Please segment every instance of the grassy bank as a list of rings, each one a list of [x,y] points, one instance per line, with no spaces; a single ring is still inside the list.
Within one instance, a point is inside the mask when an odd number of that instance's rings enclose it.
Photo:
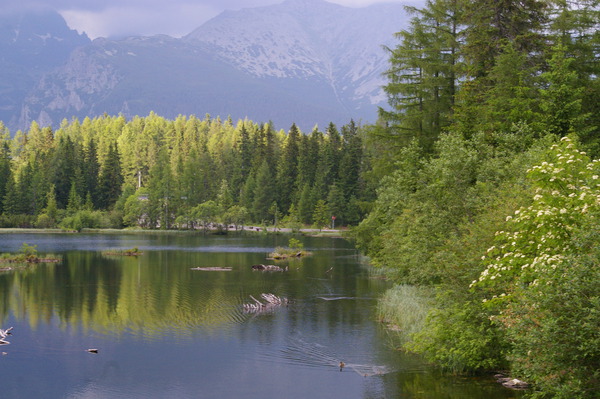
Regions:
[[[413,334],[421,331],[425,323],[426,317],[432,305],[432,299],[433,293],[431,288],[404,285],[396,285],[385,293],[380,300],[378,304],[377,311],[378,318],[381,322],[386,324],[390,330],[396,333],[396,337],[395,344],[402,347],[411,341]]]

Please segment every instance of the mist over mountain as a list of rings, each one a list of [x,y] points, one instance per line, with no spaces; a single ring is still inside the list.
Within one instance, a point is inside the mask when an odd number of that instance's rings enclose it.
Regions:
[[[363,8],[349,8],[317,0],[288,0],[277,5],[224,12],[181,39],[160,35],[149,37],[131,37],[119,40],[97,39],[93,41],[69,29],[60,14],[47,14],[35,23],[23,16],[20,26],[14,19],[0,28],[0,45],[3,51],[2,66],[11,66],[0,71],[0,89],[4,95],[0,103],[0,117],[11,130],[27,128],[33,119],[44,125],[58,126],[63,119],[121,113],[127,117],[146,115],[151,111],[168,118],[189,114],[251,119],[258,122],[273,121],[277,128],[287,129],[294,122],[306,131],[316,124],[323,127],[330,122],[345,124],[353,117],[356,121],[375,122],[378,107],[387,101],[380,86],[386,83],[381,73],[387,69],[388,56],[381,46],[395,44],[394,34],[405,26],[406,16],[402,5],[394,4],[375,5]],[[24,39],[21,32],[28,32],[29,39]]]

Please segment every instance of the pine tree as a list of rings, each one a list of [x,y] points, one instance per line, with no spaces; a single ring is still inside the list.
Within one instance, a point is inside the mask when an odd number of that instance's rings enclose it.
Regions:
[[[269,165],[265,159],[257,173],[256,182],[256,186],[254,194],[254,199],[251,213],[255,221],[261,221],[268,220],[269,216],[269,210],[275,198],[274,192],[273,179]]]
[[[358,128],[353,120],[348,124],[342,127],[344,142],[340,167],[339,186],[347,202],[352,196],[356,197],[359,192],[359,183],[361,171],[362,159],[362,141],[358,133]]]
[[[314,183],[316,170],[319,156],[319,146],[322,141],[323,134],[316,128],[308,135],[302,135],[301,137],[299,149],[298,170],[297,184],[299,192],[300,192],[305,184],[311,185]]]
[[[44,213],[49,217],[51,222],[53,223],[56,221],[58,212],[57,202],[56,201],[55,188],[53,184],[47,194],[46,205],[44,209]]]
[[[245,181],[250,173],[252,165],[253,154],[251,141],[249,133],[243,122],[240,131],[240,135],[238,143],[238,155],[240,159],[241,175],[241,181]]]
[[[98,160],[97,148],[95,140],[91,139],[84,151],[83,156],[82,171],[84,178],[84,187],[82,188],[86,195],[90,193],[91,201],[95,206],[98,202],[98,182],[100,167]]]
[[[311,224],[314,211],[315,203],[311,188],[309,184],[305,184],[302,188],[298,204],[298,214],[300,221],[307,224]]]
[[[313,216],[314,225],[321,230],[323,227],[328,227],[331,220],[330,214],[326,202],[321,199],[317,201],[314,211]]]
[[[99,197],[98,196],[99,202],[98,207],[101,209],[109,209],[117,200],[121,194],[123,179],[121,169],[119,152],[116,143],[109,146],[109,150],[105,162],[101,169],[98,183]]]
[[[74,148],[73,143],[69,137],[59,139],[58,146],[54,156],[53,165],[54,174],[52,183],[55,187],[56,198],[59,209],[65,209],[68,201],[69,192],[71,188],[72,179],[75,171],[74,164]]]
[[[441,132],[451,121],[459,77],[457,71],[461,12],[462,4],[457,0],[428,0],[424,9],[407,7],[407,11],[415,15],[408,30],[401,31],[396,35],[402,42],[394,49],[389,49],[391,68],[386,72],[389,82],[384,88],[392,110],[388,111],[380,108],[380,116],[389,124],[390,130],[387,139],[391,141],[399,141],[403,145],[408,144],[413,138],[417,138],[424,149],[430,152],[435,141]]]
[[[173,208],[172,208],[174,184],[173,184],[169,158],[166,148],[163,147],[159,153],[156,162],[149,171],[149,179],[147,188],[149,193],[149,217],[153,226],[159,225],[164,229],[168,229],[171,223]]]
[[[486,102],[491,95],[489,91],[499,83],[490,73],[496,69],[499,58],[506,49],[514,50],[513,59],[518,53],[526,57],[525,63],[521,60],[520,66],[540,65],[544,43],[542,31],[545,20],[545,12],[546,1],[538,0],[478,0],[474,1],[465,1],[465,10],[462,20],[466,27],[464,31],[465,42],[461,47],[461,55],[464,59],[466,75],[459,94],[455,111],[456,128],[469,136],[477,132],[479,119],[482,113],[486,111]]]
[[[256,189],[256,182],[254,173],[252,173],[247,179],[242,189],[240,196],[240,202],[239,200],[240,205],[249,210],[253,209],[254,196]]]
[[[327,199],[328,211],[331,216],[336,218],[336,223],[341,224],[345,224],[345,216],[347,203],[343,193],[341,189],[338,185],[334,183],[331,187]]]
[[[473,130],[491,134],[495,132],[509,132],[514,131],[516,125],[525,124],[531,128],[533,133],[540,135],[545,133],[539,123],[541,118],[539,103],[539,91],[537,83],[537,69],[532,66],[528,55],[517,51],[511,43],[507,43],[496,59],[495,65],[489,73],[489,80],[495,83],[488,91],[486,97],[479,106],[474,106],[473,110],[476,110],[476,121],[472,123]]]
[[[287,213],[295,197],[296,191],[296,182],[298,174],[298,167],[300,132],[294,123],[289,132],[284,145],[278,166],[277,175],[277,201],[281,211]]]
[[[542,79],[547,83],[547,88],[541,91],[541,102],[540,107],[545,116],[544,123],[546,131],[562,137],[570,133],[575,133],[583,135],[587,133],[585,125],[586,117],[582,112],[582,104],[583,88],[577,87],[577,74],[571,67],[574,61],[573,59],[566,56],[566,48],[561,45],[554,47],[554,54],[549,62],[550,67],[548,71],[542,74]]]
[[[6,183],[5,188],[5,194],[3,200],[4,214],[9,215],[16,215],[24,213],[23,204],[23,200],[18,186],[13,177],[10,177]]]
[[[600,153],[600,143],[598,139],[598,131],[600,127],[600,114],[597,100],[600,96],[600,82],[597,78],[600,74],[600,59],[598,50],[600,46],[600,36],[597,29],[600,24],[600,3],[596,0],[574,0],[570,1],[554,0],[549,3],[553,6],[549,9],[550,22],[547,27],[549,38],[554,44],[548,51],[550,60],[554,55],[557,48],[561,48],[564,53],[564,57],[569,59],[569,71],[574,72],[576,76],[570,78],[574,91],[578,92],[581,99],[581,114],[585,116],[586,132],[578,132],[579,136],[595,156]]]
[[[73,214],[74,214],[82,208],[82,199],[79,195],[77,191],[76,183],[73,180],[69,194],[68,200],[66,208],[68,213],[72,215]]]
[[[10,150],[8,141],[3,141],[0,136],[0,215],[4,210],[3,201],[6,194],[7,187],[9,180],[12,180],[11,164],[10,155]]]
[[[545,11],[546,1],[534,0],[477,0],[464,2],[465,10],[462,21],[466,24],[465,35],[465,44],[462,49],[462,54],[465,58],[468,70],[468,77],[476,79],[486,77],[496,64],[496,59],[507,42],[512,43],[516,51],[532,55],[539,54],[543,45],[542,28],[545,21]]]
[[[233,204],[233,198],[227,180],[223,179],[220,186],[217,196],[217,203],[223,210],[225,213]]]

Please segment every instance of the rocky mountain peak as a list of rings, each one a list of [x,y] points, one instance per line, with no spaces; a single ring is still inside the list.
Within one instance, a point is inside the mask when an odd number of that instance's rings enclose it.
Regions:
[[[87,37],[69,29],[60,16],[45,19],[46,28],[56,23],[52,31],[24,29],[26,25],[0,25],[0,46],[11,44],[16,32],[31,32],[31,43],[37,43],[33,37],[43,37],[47,46],[56,37],[68,38],[56,43],[69,43],[68,52],[48,63],[36,50],[32,59],[44,61],[43,75],[27,79],[18,97],[3,97],[9,104],[0,103],[0,119],[15,122],[11,127],[25,128],[33,119],[56,127],[62,119],[120,113],[128,117],[155,112],[169,118],[182,114],[197,114],[250,119],[260,122],[272,120],[279,126],[288,127],[294,122],[304,130],[331,122],[343,124],[350,120],[375,122],[377,107],[386,100],[381,88],[385,82],[381,74],[387,67],[388,56],[381,47],[394,44],[394,33],[402,29],[406,17],[401,4],[391,4],[361,8],[349,8],[319,0],[287,0],[276,5],[223,12],[181,39],[158,35],[150,37],[130,37],[118,40],[98,39],[91,42]],[[30,66],[22,60],[11,72],[17,75]],[[10,76],[6,68],[0,69],[5,81],[23,82]],[[7,54],[17,54],[27,48],[24,44],[8,50]]]

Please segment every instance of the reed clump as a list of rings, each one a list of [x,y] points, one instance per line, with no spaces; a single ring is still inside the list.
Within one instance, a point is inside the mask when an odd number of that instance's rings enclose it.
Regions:
[[[404,346],[411,341],[413,335],[421,330],[424,326],[426,317],[431,307],[432,295],[431,289],[407,285],[396,285],[385,293],[379,301],[377,308],[377,313],[379,320],[387,325],[390,330],[396,332],[398,337],[400,346]]]

